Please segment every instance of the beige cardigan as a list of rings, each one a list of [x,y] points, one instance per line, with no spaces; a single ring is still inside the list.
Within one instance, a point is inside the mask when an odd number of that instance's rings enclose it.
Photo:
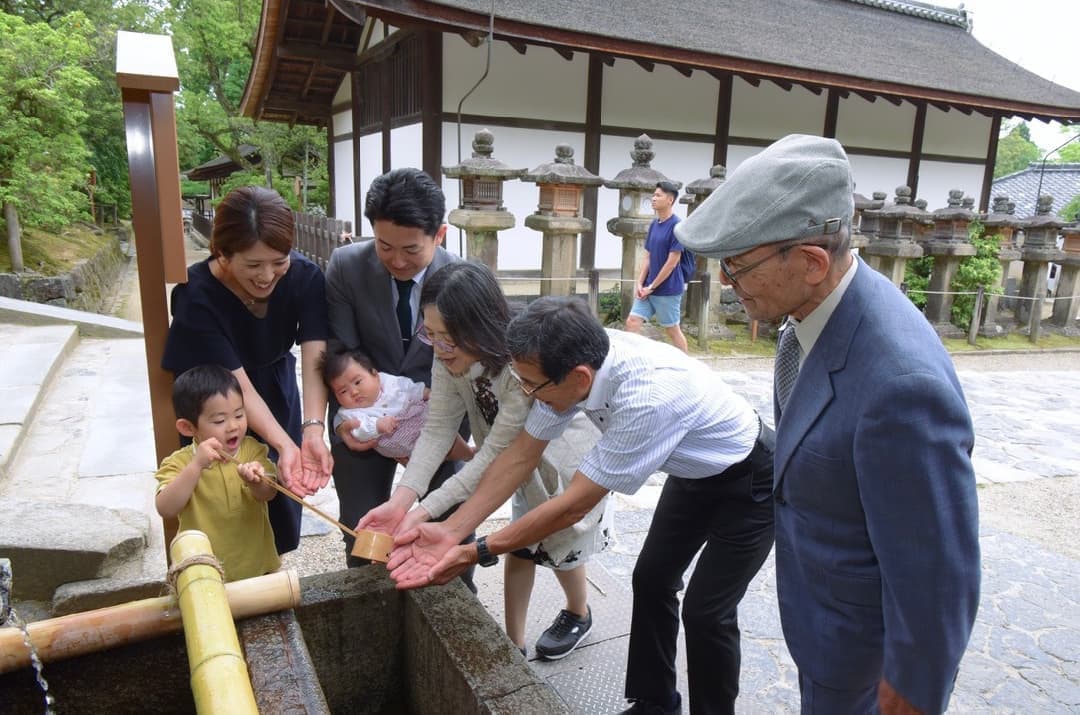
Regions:
[[[491,379],[492,390],[499,404],[499,411],[493,425],[488,426],[476,403],[473,379],[484,371],[478,362],[466,375],[454,376],[437,360],[433,365],[428,417],[400,483],[421,495],[425,493],[432,477],[450,449],[463,416],[468,414],[474,440],[478,448],[473,458],[455,475],[420,502],[434,519],[467,499],[475,490],[486,468],[517,436],[523,427],[534,399],[523,393],[507,366]],[[552,441],[544,451],[540,464],[518,491],[531,509],[562,492],[568,485],[582,459],[600,437],[600,431],[580,412],[560,437]],[[541,544],[556,565],[562,561],[581,538],[595,533],[607,503],[606,496],[583,520],[542,540]]]

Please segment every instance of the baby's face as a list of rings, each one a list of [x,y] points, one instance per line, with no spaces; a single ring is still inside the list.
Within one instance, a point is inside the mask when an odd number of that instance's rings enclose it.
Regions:
[[[363,408],[372,406],[379,396],[381,387],[378,373],[367,370],[351,359],[344,372],[336,378],[332,380],[330,386],[339,404],[346,408]]]

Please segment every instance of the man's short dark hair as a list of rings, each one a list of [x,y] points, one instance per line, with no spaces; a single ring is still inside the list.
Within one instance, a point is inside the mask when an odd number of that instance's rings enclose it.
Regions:
[[[419,228],[428,236],[434,236],[444,222],[445,210],[445,197],[440,187],[427,173],[415,168],[399,168],[381,175],[374,179],[366,195],[364,215],[374,227],[375,221],[384,220],[405,227]]]
[[[369,373],[377,373],[374,363],[367,354],[359,350],[350,350],[342,343],[338,341],[330,341],[326,349],[319,355],[317,367],[325,384],[329,387],[330,383],[342,375],[348,367],[350,361],[354,361]]]
[[[556,383],[560,382],[577,366],[586,365],[598,371],[609,351],[609,339],[603,326],[581,299],[568,297],[544,297],[534,301],[518,316],[511,321],[507,329],[507,342],[511,356],[516,360],[537,363],[545,376]]]
[[[672,181],[662,180],[657,183],[656,187],[672,197],[672,201],[676,201],[678,199],[679,191],[678,185]]]
[[[242,389],[235,375],[224,367],[217,365],[202,365],[191,368],[180,375],[174,380],[172,400],[176,417],[196,424],[206,402],[215,395],[226,397],[233,392],[242,396]]]

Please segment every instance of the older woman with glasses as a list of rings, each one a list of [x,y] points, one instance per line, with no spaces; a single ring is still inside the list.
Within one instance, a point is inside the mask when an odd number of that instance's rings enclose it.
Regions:
[[[512,372],[505,334],[510,318],[510,309],[493,273],[480,263],[456,263],[443,268],[426,281],[420,298],[424,324],[415,337],[432,345],[436,359],[433,365],[429,415],[401,481],[388,502],[370,511],[359,523],[359,527],[394,532],[406,531],[421,522],[445,515],[471,495],[485,469],[522,430],[534,396],[549,384],[532,385]],[[507,635],[525,653],[525,622],[537,563],[554,570],[568,603],[536,643],[537,656],[554,660],[568,655],[588,633],[592,624],[584,565],[590,556],[606,547],[610,535],[606,498],[581,521],[507,557],[505,567],[505,615]],[[582,415],[560,439],[551,441],[538,468],[512,498],[514,519],[564,491],[584,454],[595,444],[600,432]],[[478,450],[472,460],[458,473],[408,512],[418,495],[424,494],[467,413]],[[480,564],[493,565],[494,558]]]

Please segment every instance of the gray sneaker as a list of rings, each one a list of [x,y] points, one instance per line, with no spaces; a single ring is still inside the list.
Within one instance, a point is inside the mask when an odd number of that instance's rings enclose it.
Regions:
[[[569,611],[564,609],[558,614],[550,627],[546,629],[536,643],[535,648],[538,657],[547,660],[558,660],[570,654],[588,634],[592,627],[591,607],[588,607],[586,618],[581,618]]]

